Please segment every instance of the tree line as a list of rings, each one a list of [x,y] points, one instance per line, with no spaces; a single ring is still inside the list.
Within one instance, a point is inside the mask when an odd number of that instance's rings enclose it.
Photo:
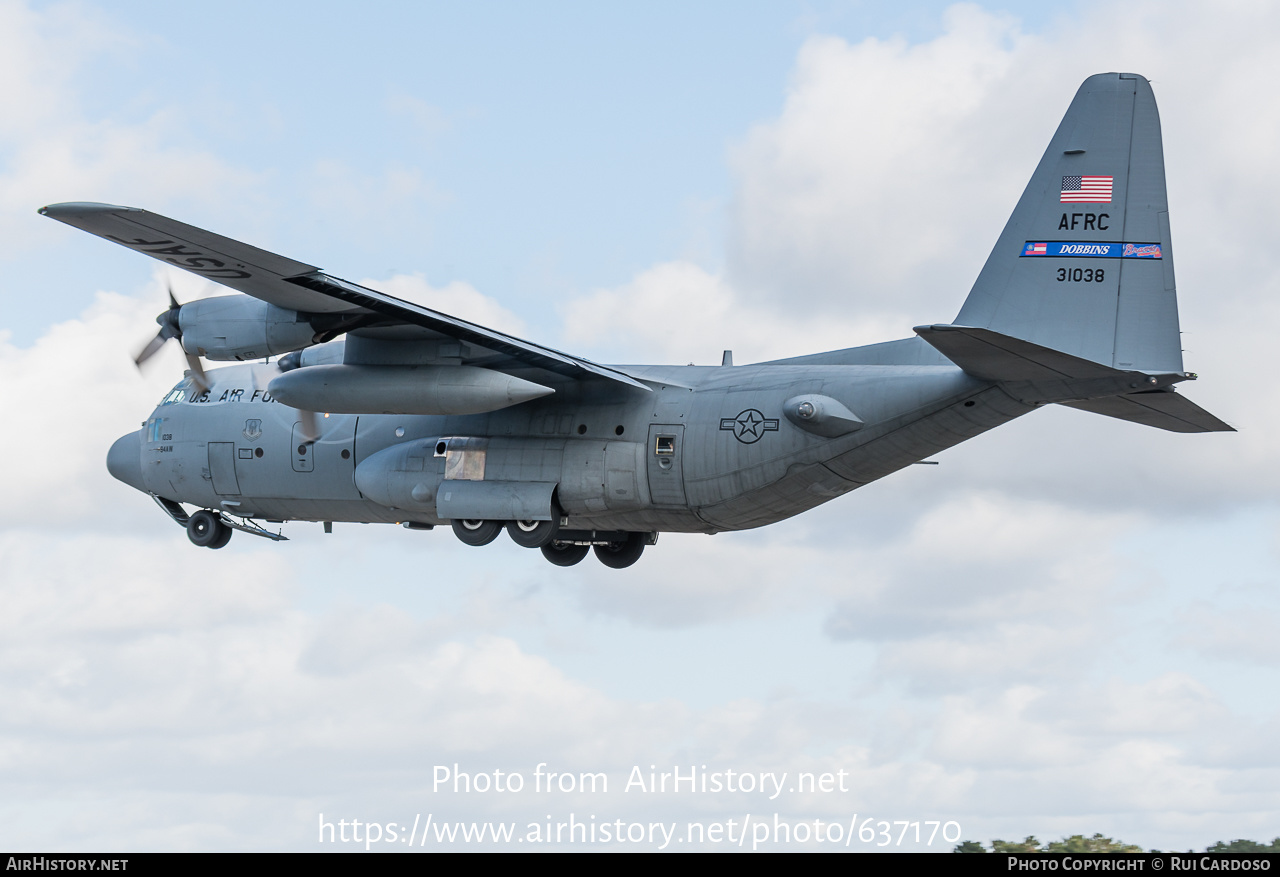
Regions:
[[[1123,853],[1168,852],[1155,849],[1145,850],[1137,845],[1125,843],[1097,833],[1090,837],[1076,835],[1042,844],[1035,836],[1028,836],[1022,841],[992,840],[989,851],[982,843],[975,841],[963,841],[952,850],[957,853],[1073,853]],[[1209,853],[1280,853],[1280,837],[1276,837],[1269,845],[1242,838],[1230,841],[1219,841],[1204,850]]]

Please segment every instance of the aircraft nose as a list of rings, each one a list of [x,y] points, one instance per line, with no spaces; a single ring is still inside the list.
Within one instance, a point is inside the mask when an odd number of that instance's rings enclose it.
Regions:
[[[142,431],[139,430],[121,437],[114,442],[107,455],[107,467],[110,474],[115,478],[142,492],[148,492],[143,481],[141,461]]]

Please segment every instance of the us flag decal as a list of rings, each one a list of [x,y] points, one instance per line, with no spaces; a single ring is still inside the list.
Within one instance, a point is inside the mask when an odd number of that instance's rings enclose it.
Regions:
[[[1079,176],[1063,176],[1060,198],[1060,203],[1110,203],[1112,199],[1113,176]]]

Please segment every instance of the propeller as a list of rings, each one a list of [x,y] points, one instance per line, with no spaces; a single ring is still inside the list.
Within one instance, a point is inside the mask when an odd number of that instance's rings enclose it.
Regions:
[[[179,316],[181,307],[174,294],[171,285],[166,284],[170,307],[155,318],[161,329],[135,357],[135,364],[141,369],[143,363],[153,356],[169,339],[176,339],[181,343],[182,333]],[[189,367],[191,379],[200,391],[207,390],[209,386],[199,356],[188,353],[183,349]]]
[[[171,285],[166,284],[170,307],[155,318],[160,328],[158,332],[135,357],[135,363],[139,368],[171,339],[177,339],[181,345],[182,333],[180,318],[181,305],[174,294]],[[305,441],[314,442],[321,438],[321,430],[316,412],[296,408]],[[198,392],[202,392],[209,389],[209,383],[199,357],[183,349],[189,368],[189,375]],[[257,379],[255,370],[250,370],[250,379],[257,390]]]
[[[298,415],[299,421],[302,427],[302,436],[304,441],[311,443],[318,441],[321,437],[321,435],[316,412],[303,409],[295,409]]]

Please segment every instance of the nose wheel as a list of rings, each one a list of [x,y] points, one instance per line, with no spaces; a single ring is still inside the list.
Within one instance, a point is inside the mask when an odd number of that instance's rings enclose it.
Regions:
[[[208,510],[199,510],[191,515],[187,524],[187,533],[190,541],[196,546],[214,549],[219,549],[227,545],[232,535],[232,529],[226,526],[218,515]]]

